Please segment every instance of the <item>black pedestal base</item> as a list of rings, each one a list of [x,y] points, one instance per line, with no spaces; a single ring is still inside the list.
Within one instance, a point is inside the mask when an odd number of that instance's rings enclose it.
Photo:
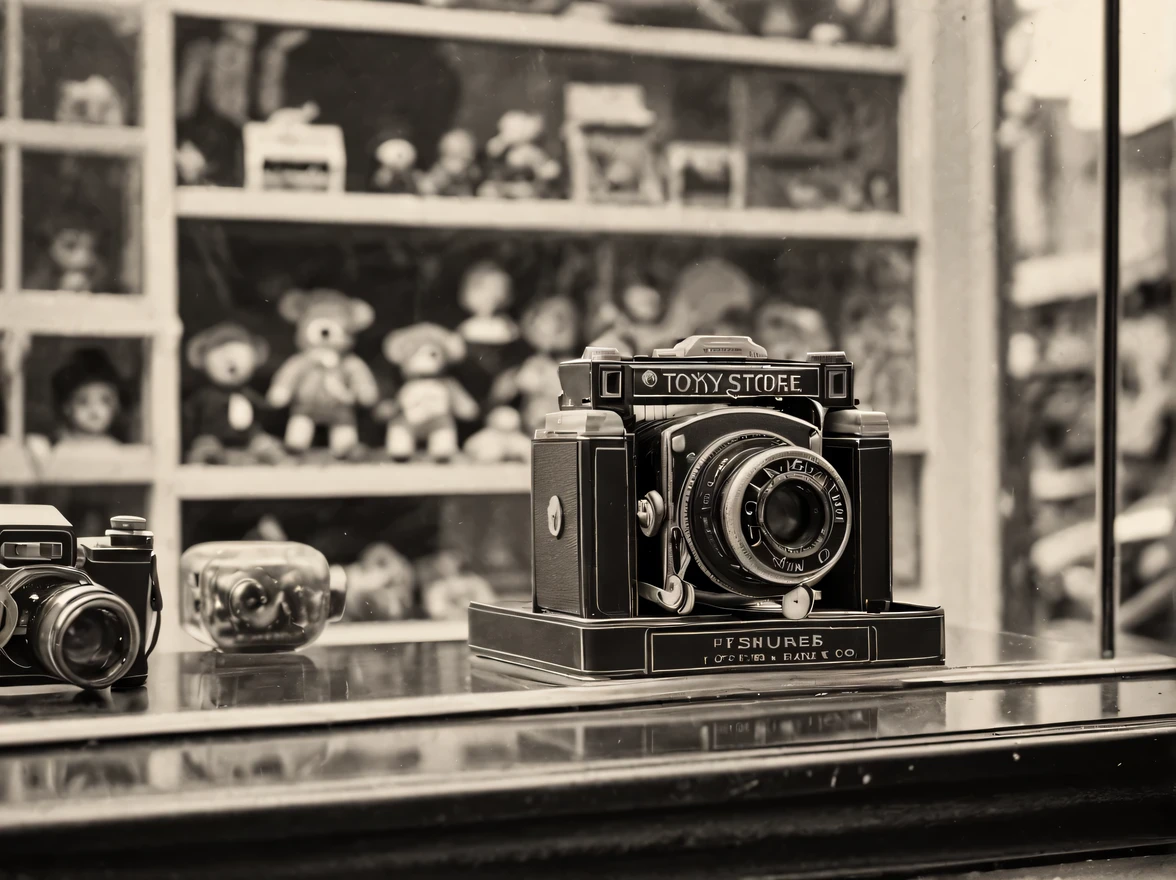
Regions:
[[[474,654],[580,679],[638,678],[732,671],[773,670],[938,665],[945,661],[943,608],[896,604],[886,613],[817,612],[799,622],[775,617],[746,617],[722,614],[675,617],[593,620],[555,613],[538,613],[523,603],[472,603],[469,610],[469,644]]]

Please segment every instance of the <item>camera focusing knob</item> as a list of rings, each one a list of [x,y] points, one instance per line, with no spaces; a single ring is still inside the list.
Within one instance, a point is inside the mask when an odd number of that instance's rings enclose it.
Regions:
[[[683,578],[691,560],[689,553],[682,548],[680,539],[675,541],[680,553],[680,559],[677,572],[666,577],[664,585],[660,588],[644,582],[638,584],[639,594],[669,611],[683,615],[688,614],[694,609],[695,593],[693,586]],[[675,528],[675,538],[679,537]]]
[[[153,533],[147,530],[147,520],[143,517],[127,515],[119,515],[111,518],[110,527],[105,534],[109,538],[111,547],[153,547]]]
[[[660,529],[665,517],[665,505],[664,501],[658,492],[654,490],[646,494],[642,499],[638,500],[636,508],[636,516],[639,527],[643,535],[647,537],[653,537]]]

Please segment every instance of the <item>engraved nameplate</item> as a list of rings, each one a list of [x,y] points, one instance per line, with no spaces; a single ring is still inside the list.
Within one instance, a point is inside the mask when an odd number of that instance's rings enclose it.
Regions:
[[[696,367],[692,366],[654,364],[647,366],[634,366],[633,373],[632,395],[635,400],[655,398],[698,401],[702,400],[719,401],[743,398],[800,396],[818,397],[820,392],[820,368],[805,366],[786,367],[741,365]]]
[[[867,663],[870,659],[869,626],[852,627],[791,627],[751,629],[733,633],[729,630],[651,632],[650,673],[734,669],[790,668],[818,665]]]

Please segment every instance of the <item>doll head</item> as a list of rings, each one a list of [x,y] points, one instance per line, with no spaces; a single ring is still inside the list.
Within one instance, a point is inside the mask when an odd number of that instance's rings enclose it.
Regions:
[[[564,296],[554,296],[535,301],[527,310],[522,319],[523,336],[535,350],[549,354],[569,351],[573,349],[580,337],[580,317],[578,309],[574,301]]]
[[[405,378],[421,378],[441,375],[449,366],[462,360],[465,355],[465,343],[460,335],[436,324],[422,323],[392,332],[385,338],[383,349],[386,358],[398,366]]]
[[[103,125],[124,125],[124,113],[122,99],[112,83],[104,77],[94,74],[83,80],[66,80],[61,83],[55,117],[58,122]]]
[[[248,383],[269,357],[269,346],[265,340],[252,334],[240,325],[230,322],[225,322],[200,332],[188,342],[186,352],[189,365],[202,372],[216,385],[227,388],[239,387]]]
[[[350,297],[338,291],[326,289],[308,291],[291,290],[283,295],[279,303],[279,311],[284,319],[295,325],[296,345],[302,350],[323,349],[344,353],[351,350],[357,334],[371,325],[375,316],[372,307],[362,300]]]
[[[542,134],[544,129],[544,120],[542,114],[516,110],[512,110],[505,113],[500,119],[498,125],[498,142],[508,147],[536,142]]]
[[[64,272],[89,272],[98,266],[98,239],[96,219],[79,209],[66,211],[54,217],[47,230],[49,256],[55,266]]]
[[[460,297],[461,306],[475,316],[488,317],[506,308],[512,300],[512,279],[500,266],[490,261],[484,261],[476,264],[467,271],[463,279]]]
[[[622,300],[625,310],[632,319],[640,323],[654,323],[661,317],[662,309],[662,296],[654,287],[640,283],[633,283],[626,288],[622,295]]]
[[[412,168],[416,161],[416,151],[413,145],[407,140],[400,138],[393,138],[384,141],[378,145],[375,151],[375,156],[380,166],[394,172],[406,172]]]
[[[79,349],[53,376],[51,382],[56,407],[66,433],[96,437],[113,436],[117,422],[125,407],[126,399],[125,383],[104,351],[96,348]]]
[[[476,156],[476,145],[473,137],[468,131],[461,129],[455,129],[446,133],[441,139],[438,145],[439,160],[443,166],[455,172],[461,172],[468,168],[473,162]]]

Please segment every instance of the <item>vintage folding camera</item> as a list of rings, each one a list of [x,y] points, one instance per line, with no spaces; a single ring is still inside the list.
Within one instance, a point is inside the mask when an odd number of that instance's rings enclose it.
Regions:
[[[147,659],[159,634],[161,602],[153,537],[143,517],[115,516],[103,537],[76,538],[70,523],[53,506],[4,504],[0,506],[0,601],[3,617],[0,627],[0,685],[30,685],[65,682],[87,689],[139,687],[145,683],[148,671]]]
[[[746,337],[696,336],[649,356],[626,358],[613,349],[591,348],[559,367],[563,396],[532,444],[533,598],[529,605],[472,604],[469,644],[481,656],[577,677],[622,677],[756,669],[932,664],[944,662],[943,609],[896,603],[892,597],[891,498],[892,451],[886,414],[856,408],[852,365],[843,352],[812,352],[805,361],[768,360],[765,349]]]

